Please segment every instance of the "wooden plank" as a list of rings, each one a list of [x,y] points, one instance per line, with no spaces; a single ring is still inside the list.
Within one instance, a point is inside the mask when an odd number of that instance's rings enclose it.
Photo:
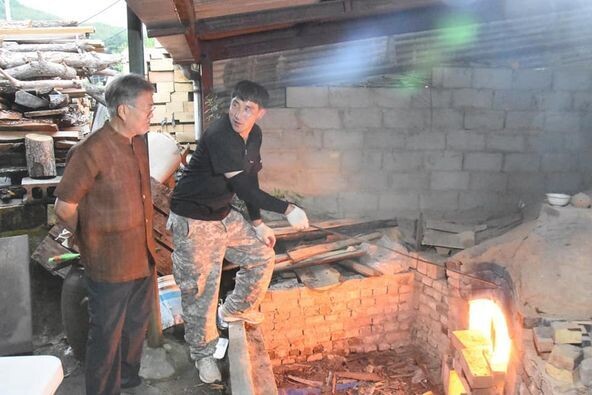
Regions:
[[[273,227],[277,240],[288,240],[297,238],[301,238],[305,235],[314,234],[320,235],[328,233],[323,231],[324,229],[336,231],[365,229],[374,229],[384,227],[391,227],[397,225],[397,219],[391,219],[370,221],[355,219],[340,219],[336,220],[331,220],[310,222],[310,227],[303,231],[299,231],[295,230],[289,226],[283,226]]]
[[[19,112],[15,111],[7,110],[0,110],[0,120],[18,120],[22,119],[23,114]]]
[[[334,374],[339,377],[343,378],[356,380],[361,381],[374,381],[372,382],[384,381],[384,378],[375,373],[361,372],[336,371]]]
[[[171,250],[173,250],[173,243],[171,233],[166,230],[166,223],[168,219],[166,215],[162,213],[158,210],[154,210],[153,223],[153,230],[154,238],[158,241],[166,246]]]
[[[18,131],[4,131],[0,130],[0,141],[4,142],[15,141],[24,141],[25,136],[34,130]],[[36,130],[35,133],[47,135],[54,138],[79,139],[79,131],[48,131]]]
[[[462,249],[470,247],[475,245],[475,233],[472,231],[467,231],[456,234],[456,233],[443,232],[431,229],[425,229],[423,233],[422,245],[438,246],[442,247]]]
[[[366,277],[372,277],[381,276],[384,274],[380,270],[376,269],[354,260],[348,259],[349,260],[340,261],[338,264],[349,269]]]
[[[370,234],[344,240],[304,247],[302,247],[288,251],[287,253],[294,263],[299,262],[312,256],[354,245],[382,237],[382,232],[375,232]]]
[[[350,251],[348,250],[333,251],[315,256],[295,264],[290,260],[276,265],[273,272],[280,272],[286,270],[293,270],[305,267],[326,264],[340,261],[346,259],[356,258],[366,254],[365,252],[359,249],[355,249]]]
[[[426,220],[425,229],[431,229],[453,233],[459,233],[467,231],[471,231],[475,232],[480,231],[487,229],[487,224],[475,225],[471,225],[459,224],[451,222],[440,221],[434,220]]]
[[[487,349],[491,348],[491,341],[486,338],[481,332],[473,330],[457,330],[452,333],[451,341],[454,348],[459,351],[466,348],[474,348]]]
[[[152,178],[151,179],[151,188],[153,203],[154,207],[162,213],[168,215],[170,208],[170,199],[172,195],[172,189],[159,182]]]
[[[483,353],[483,350],[479,348],[465,348],[460,351],[460,361],[466,378],[471,388],[480,389],[493,387],[494,383],[493,376],[488,363]]]
[[[31,117],[33,118],[38,117],[53,116],[62,115],[68,112],[68,107],[61,107],[63,108],[59,108],[48,110],[30,111],[23,113],[27,117]]]
[[[265,347],[265,344],[262,332],[259,326],[250,326],[246,328],[247,341],[249,349],[254,387],[255,393],[259,395],[277,395],[278,392],[269,355]]]
[[[17,121],[0,121],[0,132],[7,131],[11,132],[14,131],[43,132],[57,132],[58,128],[56,124],[41,121],[23,120]]]
[[[69,36],[84,35],[94,33],[95,29],[91,26],[76,26],[74,27],[63,27],[23,28],[0,28],[0,36],[2,36],[4,40],[17,40],[23,37],[52,36],[61,36],[65,35]]]
[[[339,271],[327,265],[321,265],[317,266],[313,266],[294,270],[299,279],[306,287],[317,290],[326,290],[334,287],[340,284],[340,279],[341,275]]]
[[[243,321],[229,323],[229,341],[228,356],[230,375],[230,385],[232,394],[241,395],[256,395],[253,379],[251,373],[251,364],[245,326]]]

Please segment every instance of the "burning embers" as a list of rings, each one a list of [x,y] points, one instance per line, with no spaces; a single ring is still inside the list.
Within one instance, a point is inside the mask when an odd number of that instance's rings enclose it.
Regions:
[[[511,341],[506,318],[502,309],[498,304],[490,299],[474,299],[469,302],[469,329],[453,331],[452,344],[454,351],[452,369],[445,369],[445,386],[447,395],[456,395],[472,393],[503,394],[505,376],[510,358],[511,352]]]

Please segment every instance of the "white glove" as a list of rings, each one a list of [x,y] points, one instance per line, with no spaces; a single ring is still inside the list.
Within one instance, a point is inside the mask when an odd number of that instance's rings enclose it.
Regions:
[[[260,224],[254,227],[257,237],[265,244],[269,247],[273,248],[276,242],[276,238],[273,230],[262,222]]]
[[[309,222],[306,213],[300,208],[296,206],[292,206],[293,208],[286,216],[287,219],[292,227],[297,230],[304,230],[309,227]]]

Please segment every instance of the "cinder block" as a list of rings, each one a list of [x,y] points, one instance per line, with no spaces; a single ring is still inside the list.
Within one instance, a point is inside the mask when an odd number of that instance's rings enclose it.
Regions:
[[[542,155],[542,159],[541,163],[543,172],[566,172],[570,170],[575,170],[577,167],[577,157],[573,155],[569,154],[557,153],[546,153]]]
[[[506,115],[505,129],[522,129],[533,130],[542,129],[544,125],[545,116],[543,112],[535,111],[508,111]]]
[[[493,90],[489,89],[465,89],[461,89],[453,90],[453,107],[461,107],[480,108],[491,109],[493,102]]]
[[[457,130],[457,131],[446,132],[446,147],[447,149],[463,151],[479,151],[485,149],[485,136],[472,131]]]
[[[346,129],[373,128],[380,128],[382,125],[382,120],[383,114],[381,110],[377,109],[365,109],[356,108],[344,110],[343,115],[343,124]]]
[[[351,210],[376,210],[378,207],[378,197],[375,193],[357,192],[344,192],[340,194],[341,202],[344,208]]]
[[[396,148],[404,148],[406,144],[406,134],[401,129],[371,129],[364,132],[364,145],[365,149],[380,149],[380,151]]]
[[[432,118],[432,128],[435,130],[458,130],[463,129],[463,123],[464,117],[462,111],[455,109],[434,109],[431,114]]]
[[[417,193],[403,192],[393,192],[395,193],[381,194],[379,197],[379,201],[378,206],[379,210],[393,211],[404,210],[419,210],[419,197]]]
[[[519,69],[514,71],[513,76],[513,89],[535,90],[542,89],[548,89],[552,87],[553,76],[551,70]]]
[[[561,133],[547,132],[539,135],[533,136],[528,136],[526,139],[526,144],[525,151],[532,151],[544,153],[545,152],[564,152],[564,135]]]
[[[414,90],[409,89],[391,88],[376,88],[371,91],[372,95],[372,99],[374,104],[379,107],[390,108],[410,108]]]
[[[173,78],[174,82],[190,82],[190,81],[185,75],[182,70],[180,66],[175,66],[174,69],[174,74]]]
[[[571,172],[555,172],[546,174],[545,179],[545,185],[547,190],[560,191],[567,193],[576,193],[582,190],[585,186],[583,177],[581,173]]]
[[[473,75],[472,86],[476,88],[506,89],[510,89],[512,86],[512,69],[475,68],[473,71]]]
[[[284,128],[289,129],[297,129],[299,126],[297,115],[297,110],[292,109],[271,108],[267,110],[266,114],[258,123],[260,127],[264,130],[269,128],[272,129],[280,129]]]
[[[302,126],[317,129],[337,129],[343,127],[339,113],[339,111],[335,109],[301,109],[299,118]]]
[[[486,138],[486,146],[488,151],[501,151],[505,152],[524,151],[525,143],[525,137],[518,135],[488,135]]]
[[[473,190],[484,191],[497,191],[501,192],[506,190],[507,186],[507,174],[502,173],[480,172],[471,172],[470,177],[469,185],[469,189]]]
[[[193,92],[193,84],[191,83],[175,82],[174,85],[174,91],[177,92]]]
[[[346,186],[343,190],[350,189],[355,189],[359,190],[368,191],[380,192],[384,191],[386,185],[389,185],[389,173],[382,171],[376,171],[370,174],[359,173],[351,175],[347,177]],[[324,186],[319,185],[320,189]]]
[[[508,185],[508,190],[515,191],[527,191],[535,193],[539,193],[545,191],[545,178],[543,174],[537,174],[529,173],[517,172],[515,173],[509,174]]]
[[[592,110],[592,93],[586,92],[574,92],[573,95],[573,109],[576,111],[588,111]]]
[[[323,131],[323,147],[329,149],[333,150],[340,149],[353,149],[361,147],[363,142],[363,134],[358,130],[341,129],[337,130],[327,130]]]
[[[467,110],[465,113],[464,124],[464,128],[470,130],[501,130],[504,126],[505,112],[501,111],[487,110]]]
[[[535,96],[536,107],[541,110],[556,111],[568,111],[572,109],[573,101],[573,96],[572,92],[554,92],[549,92],[541,93]]]
[[[580,125],[581,117],[579,113],[575,112],[550,112],[546,113],[544,129],[547,131],[560,132],[576,132],[580,131]]]
[[[431,88],[430,91],[430,100],[431,108],[450,108],[452,105],[452,94],[453,90],[449,89]]]
[[[558,90],[563,90],[584,91],[589,90],[592,86],[592,73],[588,70],[585,69],[581,70],[565,70],[555,71],[553,74],[553,89]]]
[[[153,96],[153,102],[156,104],[168,103],[172,100],[171,99],[170,93],[166,92],[161,92],[163,93],[154,93]]]
[[[592,386],[592,358],[587,358],[582,361],[579,368],[579,377],[582,384],[589,387]]]
[[[347,87],[329,87],[329,105],[332,107],[343,107],[348,108],[365,107],[363,108],[373,107],[373,103],[372,98],[373,92],[370,88]]]
[[[167,71],[149,71],[148,76],[149,81],[153,83],[166,82],[171,82],[175,79],[174,78],[173,72]]]
[[[286,87],[286,106],[294,108],[319,107],[328,107],[329,103],[329,87]]]
[[[539,170],[540,166],[540,156],[536,154],[522,153],[509,153],[511,154],[506,154],[504,166],[504,171],[515,172],[535,172]]]
[[[404,151],[395,151],[391,153],[384,153],[383,155],[382,166],[383,170],[402,171],[409,171],[418,170],[422,168],[423,162],[423,157],[414,152]]]
[[[553,348],[554,344],[553,337],[552,339],[553,332],[552,328],[547,326],[536,326],[533,331],[533,337],[535,346],[538,352],[541,353],[551,352]]]
[[[396,191],[416,191],[428,188],[429,184],[429,175],[425,172],[399,173],[390,173],[390,172],[386,174],[389,176],[390,181],[389,185],[392,185],[392,189]]]
[[[517,111],[522,110],[532,110],[536,108],[536,102],[533,93],[528,91],[520,91],[513,89],[509,90],[498,90],[494,92],[493,109]]]
[[[503,154],[499,153],[476,152],[464,153],[463,169],[466,170],[489,171],[500,171],[502,167],[503,158]]]
[[[557,368],[566,370],[571,371],[575,370],[583,359],[582,349],[576,346],[567,344],[555,344],[553,348],[549,357],[548,364],[552,365]]]
[[[408,136],[407,141],[407,148],[413,150],[425,150],[423,149],[431,150],[444,149],[446,144],[445,139],[445,134],[441,133],[423,132],[422,132]]]
[[[461,170],[462,166],[462,159],[463,161],[462,153],[449,151],[438,151],[436,152],[429,152],[424,155],[424,168],[428,170]]]
[[[423,130],[429,127],[430,119],[430,112],[427,110],[409,109],[407,110],[401,110],[395,111],[391,110],[383,112],[383,118],[384,126],[388,128],[400,128],[414,130]]]
[[[455,88],[460,88],[471,87],[472,76],[473,72],[473,68],[463,68],[441,67],[436,67],[432,69],[432,82],[434,87]]]
[[[457,210],[459,206],[458,205],[459,198],[458,192],[448,191],[434,191],[432,192],[424,192],[420,194],[420,209],[425,210]]]

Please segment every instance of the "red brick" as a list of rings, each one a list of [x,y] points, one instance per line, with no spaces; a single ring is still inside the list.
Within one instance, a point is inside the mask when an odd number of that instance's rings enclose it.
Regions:
[[[316,316],[320,314],[319,307],[315,306],[311,306],[313,307],[307,307],[302,309],[302,312],[304,316],[308,317],[312,316]]]
[[[366,337],[364,336],[369,336],[372,334],[372,330],[371,326],[364,326],[359,328],[359,332],[360,336]]]
[[[325,321],[328,322],[334,322],[339,320],[339,317],[336,315],[325,315],[324,318]]]
[[[345,338],[346,336],[346,332],[342,330],[340,331],[334,331],[331,335],[331,340],[340,340]],[[357,332],[356,335],[357,337]]]
[[[426,263],[422,261],[418,261],[417,266],[417,271],[420,273],[425,275],[427,272],[427,265]]]
[[[445,273],[446,271],[443,266],[433,264],[429,264],[428,266],[427,264],[427,274],[430,278],[435,279],[440,279],[445,277]]]
[[[398,293],[401,294],[407,294],[412,293],[414,287],[411,285],[401,285],[398,290]]]
[[[368,298],[360,300],[360,303],[362,307],[367,306],[372,306],[376,304],[376,302],[374,298]]]
[[[354,300],[352,300],[347,302],[346,304],[347,308],[354,309],[359,308],[360,306],[360,300],[358,299]]]

